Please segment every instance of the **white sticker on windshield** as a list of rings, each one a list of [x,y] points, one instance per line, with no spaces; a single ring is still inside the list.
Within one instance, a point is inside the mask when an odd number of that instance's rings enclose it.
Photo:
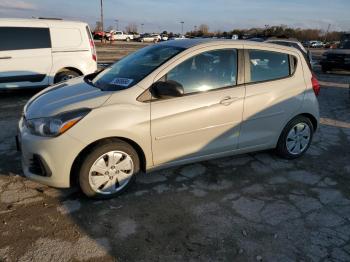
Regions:
[[[116,78],[110,82],[112,83],[110,84],[122,86],[124,87],[128,87],[134,80],[133,79],[123,78]]]

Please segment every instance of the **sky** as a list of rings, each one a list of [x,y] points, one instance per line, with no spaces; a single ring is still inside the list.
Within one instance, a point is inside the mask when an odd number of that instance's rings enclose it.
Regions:
[[[184,21],[184,31],[190,31],[201,24],[208,24],[210,31],[239,29],[278,25],[287,25],[292,27],[313,28],[327,30],[328,25],[331,24],[331,30],[344,31],[350,31],[350,0],[103,0],[104,6],[104,19],[105,29],[109,26],[116,27],[116,18],[118,22],[119,29],[124,29],[130,23],[137,24],[140,32],[142,23],[144,32],[160,32],[165,30],[177,33],[181,32],[181,21]],[[56,17],[65,19],[85,21],[93,28],[95,24],[100,18],[100,0],[0,0],[0,18],[13,17],[25,18],[36,17]]]

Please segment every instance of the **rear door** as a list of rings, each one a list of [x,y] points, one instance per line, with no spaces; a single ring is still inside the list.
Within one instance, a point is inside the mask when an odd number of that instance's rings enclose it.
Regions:
[[[0,46],[0,88],[15,88],[20,87],[43,86],[48,85],[48,75],[51,69],[52,65],[51,42],[49,28],[44,24],[35,24],[35,26],[23,26],[18,23],[8,23],[4,22],[0,24],[0,33],[1,37]]]
[[[278,51],[260,48],[255,49],[249,46],[245,46],[245,71],[246,93],[244,107],[243,120],[240,137],[239,148],[269,147],[275,144],[286,122],[301,105],[304,97],[304,92],[306,88],[301,62],[297,62],[302,58],[292,55],[285,50]]]

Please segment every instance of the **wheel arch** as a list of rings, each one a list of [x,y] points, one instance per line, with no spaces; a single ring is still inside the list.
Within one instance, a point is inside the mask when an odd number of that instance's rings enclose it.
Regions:
[[[301,114],[300,114],[294,117],[294,118],[299,116],[303,116],[309,119],[310,119],[311,122],[313,126],[313,131],[316,131],[318,127],[318,122],[316,118],[316,117],[309,113],[303,113]]]
[[[75,67],[64,67],[60,69],[56,72],[54,77],[55,77],[60,73],[66,71],[73,71],[79,74],[79,75],[83,75],[83,72],[79,69]]]
[[[146,171],[146,159],[145,154],[143,150],[139,144],[132,140],[128,138],[122,137],[107,137],[95,141],[91,143],[81,150],[74,160],[70,171],[70,185],[72,186],[77,184],[77,176],[75,175],[79,167],[79,165],[83,158],[85,154],[91,150],[94,147],[100,143],[111,141],[120,140],[125,142],[132,146],[134,150],[136,150],[137,153],[139,158],[140,164],[140,170],[144,172]]]
[[[298,117],[301,116],[308,118],[311,122],[312,123],[313,131],[314,132],[316,131],[318,127],[318,123],[317,118],[313,115],[309,113],[301,113],[294,115],[290,118],[282,125],[277,138],[273,144],[274,144],[274,147],[276,147],[279,140],[282,134],[284,129],[289,122]]]

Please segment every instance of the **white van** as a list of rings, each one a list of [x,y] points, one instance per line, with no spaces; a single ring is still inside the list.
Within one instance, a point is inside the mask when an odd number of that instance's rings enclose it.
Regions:
[[[97,70],[97,59],[95,47],[88,24],[81,22],[66,21],[55,19],[0,19],[0,89],[8,89],[28,87],[43,87],[82,75],[93,73]]]

